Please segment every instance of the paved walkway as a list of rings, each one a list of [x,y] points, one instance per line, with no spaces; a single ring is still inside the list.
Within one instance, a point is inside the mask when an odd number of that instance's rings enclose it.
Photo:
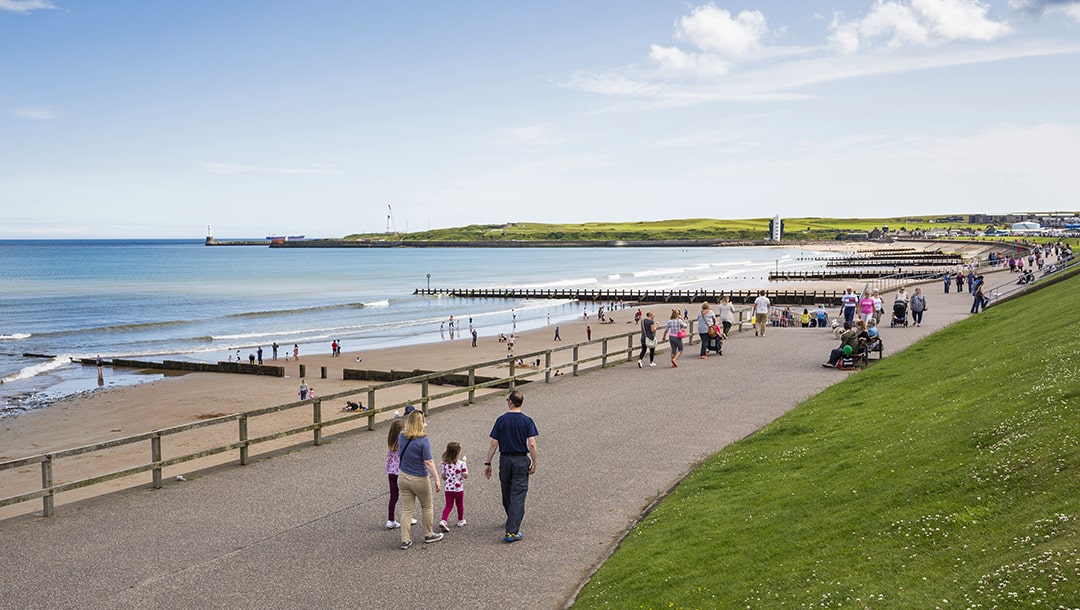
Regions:
[[[656,368],[638,369],[633,362],[600,372],[523,387],[525,411],[537,419],[541,463],[529,493],[522,543],[501,543],[503,519],[496,481],[483,480],[480,469],[492,420],[506,408],[501,398],[432,414],[428,433],[438,454],[448,441],[460,440],[475,469],[466,485],[467,528],[454,528],[441,542],[398,550],[399,532],[384,530],[387,494],[384,470],[386,428],[338,437],[322,447],[307,447],[244,467],[227,468],[186,482],[169,482],[164,489],[104,498],[53,517],[0,523],[0,556],[4,556],[2,608],[269,608],[562,607],[640,513],[706,456],[747,435],[848,374],[819,366],[836,342],[828,329],[772,329],[761,339],[746,331],[728,340],[724,356],[698,360],[696,343],[675,370],[661,354]],[[945,326],[967,317],[972,297],[942,294],[939,283],[927,284],[929,310],[922,328],[881,329],[888,355]]]

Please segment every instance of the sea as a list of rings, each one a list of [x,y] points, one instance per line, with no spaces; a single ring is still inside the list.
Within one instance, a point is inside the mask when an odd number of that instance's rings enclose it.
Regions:
[[[239,351],[244,359],[261,346],[267,359],[274,341],[284,350],[298,344],[301,353],[329,352],[331,341],[338,340],[346,352],[409,344],[446,341],[450,315],[464,331],[470,323],[482,337],[527,330],[580,317],[585,306],[594,312],[598,304],[540,299],[471,299],[413,294],[417,288],[476,288],[691,289],[740,290],[764,286],[769,271],[819,268],[828,253],[793,247],[627,248],[467,248],[275,249],[252,246],[206,246],[202,240],[0,240],[0,417],[49,405],[74,394],[159,379],[161,375],[111,369],[106,380],[98,378],[96,368],[71,362],[86,357],[223,361]]]

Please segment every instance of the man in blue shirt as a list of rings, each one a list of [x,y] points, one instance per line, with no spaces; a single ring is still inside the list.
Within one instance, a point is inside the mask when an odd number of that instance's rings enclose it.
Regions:
[[[502,494],[502,503],[507,517],[504,541],[510,543],[521,540],[520,524],[523,519],[530,474],[535,474],[538,464],[537,442],[538,431],[532,419],[521,412],[523,397],[519,391],[513,391],[507,397],[508,411],[497,418],[490,435],[492,439],[484,465],[484,474],[487,479],[491,479],[492,469],[491,461],[496,451],[500,453],[499,476]]]

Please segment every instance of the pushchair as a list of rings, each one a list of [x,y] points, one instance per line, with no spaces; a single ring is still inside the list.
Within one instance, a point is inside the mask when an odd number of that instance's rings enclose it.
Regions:
[[[900,300],[894,301],[893,310],[893,314],[890,322],[890,326],[893,327],[901,326],[906,327],[908,326],[907,313],[907,302]]]

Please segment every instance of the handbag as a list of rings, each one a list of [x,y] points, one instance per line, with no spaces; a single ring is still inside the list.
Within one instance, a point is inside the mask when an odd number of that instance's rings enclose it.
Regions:
[[[646,337],[644,341],[646,347],[650,349],[655,349],[658,343],[655,337],[652,338]]]
[[[711,337],[716,337],[718,333],[715,325],[712,325],[708,327],[708,336]]]
[[[684,328],[680,328],[680,329],[675,332],[677,333],[674,333],[674,337],[680,339],[685,338],[687,335],[687,330]]]

